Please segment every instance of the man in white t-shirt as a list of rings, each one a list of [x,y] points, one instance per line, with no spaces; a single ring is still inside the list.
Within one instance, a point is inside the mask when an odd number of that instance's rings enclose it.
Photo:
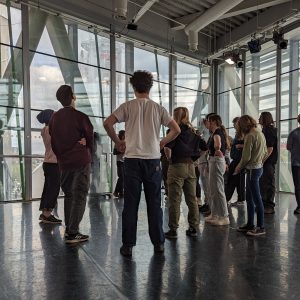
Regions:
[[[141,192],[143,184],[147,206],[149,229],[149,234],[151,241],[154,246],[154,251],[158,253],[164,251],[163,215],[161,207],[161,179],[160,156],[160,150],[166,144],[176,138],[180,132],[180,128],[177,124],[171,117],[165,108],[151,100],[149,97],[150,90],[153,84],[153,79],[152,74],[146,71],[136,71],[130,79],[130,81],[135,93],[136,99],[121,104],[104,122],[104,127],[110,137],[116,145],[116,148],[121,152],[125,152],[124,171],[124,206],[122,216],[122,240],[123,244],[120,249],[120,253],[125,256],[132,256],[132,248],[136,243],[137,218]],[[125,122],[125,129],[126,133],[125,140],[120,140],[117,135],[114,129],[113,124]],[[167,126],[170,130],[168,134],[160,141],[160,133],[161,125]]]

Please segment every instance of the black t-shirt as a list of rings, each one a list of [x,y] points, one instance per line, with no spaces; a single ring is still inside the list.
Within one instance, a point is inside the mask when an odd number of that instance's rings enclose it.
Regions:
[[[276,164],[277,162],[278,157],[277,140],[277,128],[276,128],[272,126],[266,126],[268,127],[264,127],[262,131],[264,135],[266,140],[266,144],[268,148],[273,146],[273,150],[271,154],[268,158],[265,163],[267,163]]]
[[[192,129],[189,126],[185,125],[180,125],[181,133],[172,141],[165,146],[171,149],[172,149],[172,153],[171,157],[172,163],[182,162],[182,160],[192,160],[192,158],[195,154],[195,150],[199,150],[206,151],[207,149],[205,141],[198,135],[194,133]]]
[[[210,137],[207,143],[208,144],[209,154],[210,156],[214,156],[215,154],[214,141],[214,137],[215,135],[219,135],[221,139],[221,145],[220,149],[223,154],[224,155],[225,155],[226,147],[226,141],[225,136],[221,128],[217,128],[213,134]]]

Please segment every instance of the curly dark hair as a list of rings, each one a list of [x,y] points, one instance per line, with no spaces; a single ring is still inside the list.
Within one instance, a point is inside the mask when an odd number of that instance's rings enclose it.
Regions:
[[[153,85],[153,77],[151,73],[147,71],[143,70],[138,70],[137,72],[136,70],[130,79],[130,82],[134,90],[135,91],[139,93],[149,93]]]

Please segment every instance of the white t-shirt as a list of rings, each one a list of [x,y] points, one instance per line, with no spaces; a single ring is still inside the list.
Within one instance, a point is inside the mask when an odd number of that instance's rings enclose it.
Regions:
[[[119,123],[125,122],[125,137],[126,145],[125,158],[156,159],[160,158],[160,131],[161,125],[167,126],[172,119],[166,109],[150,99],[142,98],[138,98],[122,104],[113,112]]]

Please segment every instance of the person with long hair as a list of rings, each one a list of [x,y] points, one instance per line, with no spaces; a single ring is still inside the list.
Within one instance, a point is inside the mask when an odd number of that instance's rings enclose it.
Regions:
[[[181,130],[181,132],[175,140],[165,146],[165,152],[167,157],[170,161],[167,179],[168,185],[169,207],[169,231],[165,233],[165,238],[176,239],[177,237],[177,228],[179,227],[180,207],[183,192],[185,197],[185,201],[188,207],[188,219],[189,227],[186,231],[186,235],[195,237],[197,234],[197,228],[199,224],[199,213],[198,204],[196,198],[196,178],[195,169],[192,157],[195,153],[195,148],[206,151],[207,147],[205,142],[199,135],[198,136],[190,123],[188,109],[185,107],[177,107],[174,111],[173,118],[179,126]]]
[[[247,172],[246,183],[246,191],[247,213],[248,220],[246,224],[236,229],[241,232],[246,232],[247,235],[254,236],[265,235],[264,220],[264,209],[260,189],[259,180],[263,172],[263,162],[267,156],[267,150],[265,137],[261,131],[257,129],[257,123],[250,115],[243,115],[239,120],[239,126],[241,131],[244,135],[244,146],[241,159],[235,170],[236,175],[245,167]],[[255,207],[257,214],[257,228],[254,224]]]
[[[267,146],[268,155],[263,165],[263,173],[260,179],[260,186],[264,209],[265,214],[275,214],[274,206],[275,208],[275,168],[277,161],[278,157],[277,142],[277,128],[274,127],[274,123],[272,115],[270,112],[262,112],[259,118],[259,123],[262,127],[262,131],[265,137]]]
[[[224,188],[224,174],[226,169],[225,156],[226,149],[230,149],[230,146],[227,132],[225,128],[222,124],[222,120],[220,116],[216,114],[209,116],[208,125],[211,135],[208,141],[209,157],[209,182],[211,201],[211,214],[205,218],[205,221],[213,225],[221,226],[225,225],[229,225],[229,221],[227,204],[226,199]]]
[[[230,201],[233,195],[235,189],[237,190],[238,200],[230,205],[234,206],[239,205],[243,205],[245,200],[245,174],[243,170],[239,174],[233,175],[235,169],[239,162],[241,158],[244,144],[244,137],[240,130],[238,125],[239,117],[235,117],[232,122],[235,129],[236,129],[236,133],[231,145],[230,156],[232,160],[230,163],[228,173],[228,181],[226,186],[225,184],[225,192],[227,201]]]

